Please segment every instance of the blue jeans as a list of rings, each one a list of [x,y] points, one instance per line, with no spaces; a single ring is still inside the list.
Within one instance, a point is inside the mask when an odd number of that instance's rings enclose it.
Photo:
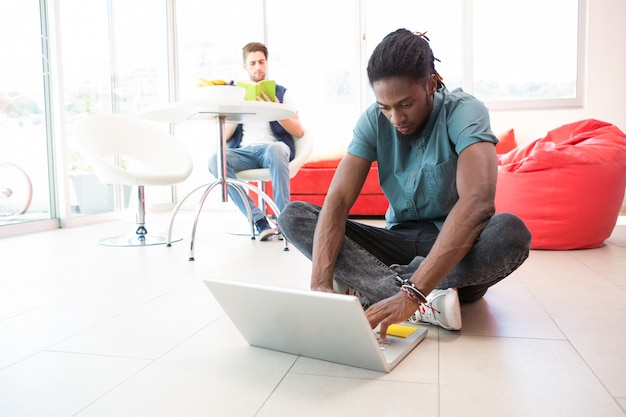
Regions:
[[[391,229],[376,227],[349,220],[346,225],[346,236],[335,265],[334,279],[358,290],[373,304],[400,291],[396,277],[410,278],[421,262],[431,249],[440,231],[434,224],[427,222],[412,222],[399,225]],[[472,249],[437,287],[442,289],[456,287],[461,302],[473,302],[482,297],[490,287],[509,275],[522,264],[529,254],[531,234],[521,219],[510,213],[500,213],[493,216],[481,233]],[[313,236],[321,207],[308,203],[296,201],[288,204],[279,216],[278,222],[282,232],[289,241],[308,258],[312,259]]]
[[[226,152],[227,178],[236,178],[235,172],[251,169],[269,168],[272,184],[274,202],[281,212],[290,200],[290,188],[289,165],[290,149],[284,142],[275,142],[270,144],[251,145],[239,148],[228,148]],[[238,192],[229,185],[229,197],[244,215],[247,215],[246,206]],[[247,193],[246,195],[252,211],[253,221],[257,221],[264,217],[264,213],[254,203]],[[210,172],[217,178],[218,174],[217,165],[217,154],[210,156],[209,167]]]

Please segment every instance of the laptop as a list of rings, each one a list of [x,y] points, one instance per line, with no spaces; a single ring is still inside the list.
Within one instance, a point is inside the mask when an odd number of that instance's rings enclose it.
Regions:
[[[249,345],[382,372],[389,372],[424,339],[428,328],[411,324],[391,326],[385,343],[379,343],[377,330],[372,330],[358,299],[354,296],[274,287],[215,279],[203,279],[206,285]]]

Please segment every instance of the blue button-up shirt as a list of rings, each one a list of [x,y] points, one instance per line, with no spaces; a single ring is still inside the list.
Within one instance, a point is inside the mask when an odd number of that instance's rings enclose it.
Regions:
[[[449,92],[443,87],[435,93],[433,107],[425,127],[417,141],[410,144],[401,143],[397,138],[397,131],[381,111],[378,104],[373,104],[361,116],[355,125],[353,138],[348,148],[348,153],[372,162],[377,160],[380,185],[390,204],[385,217],[389,228],[401,223],[415,221],[432,221],[439,229],[458,199],[456,184],[456,176],[458,155],[467,147],[475,143],[483,141],[497,143],[497,138],[492,134],[488,111],[482,102],[459,89]]]

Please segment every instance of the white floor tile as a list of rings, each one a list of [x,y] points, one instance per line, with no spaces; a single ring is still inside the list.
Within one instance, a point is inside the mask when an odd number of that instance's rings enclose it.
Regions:
[[[89,313],[67,312],[37,309],[0,321],[0,370],[66,339],[81,333],[103,322],[108,316],[97,313]]]
[[[555,320],[571,342],[573,346],[614,396],[626,398],[626,309],[601,308],[603,306],[581,306],[579,307],[552,311]]]
[[[257,417],[289,417],[293,416],[306,417],[320,417],[395,416],[422,416],[426,417],[438,415],[438,390],[436,384],[424,384],[354,378],[330,377],[314,375],[305,375],[290,373],[284,379],[268,401],[263,406]]]
[[[567,341],[540,340],[514,338],[464,337],[441,346],[441,417],[472,416],[482,417],[497,416],[623,416],[622,411],[597,378]]]
[[[525,284],[517,281],[511,281],[507,278],[489,289],[484,298],[474,303],[462,305],[463,335],[471,335],[558,339],[565,339],[565,337],[548,313]]]
[[[75,417],[136,416],[164,417],[181,416],[190,417],[199,416],[253,416],[280,383],[293,364],[297,357],[292,355],[248,346],[229,320],[223,316],[128,380],[81,412]]]
[[[102,324],[53,346],[53,350],[128,357],[156,359],[216,319],[222,312],[220,307],[206,289],[202,291],[171,291],[134,309],[121,314]]]
[[[146,366],[150,362],[145,360],[52,352],[40,352],[25,360],[0,372],[0,414],[4,416],[21,417],[45,416],[50,417],[64,417],[73,415]]]

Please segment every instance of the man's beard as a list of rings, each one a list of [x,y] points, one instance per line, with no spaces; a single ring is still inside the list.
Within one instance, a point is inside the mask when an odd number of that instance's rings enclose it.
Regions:
[[[410,134],[406,135],[396,131],[398,140],[403,144],[407,145],[411,145],[416,143],[420,138],[419,132],[417,132]]]

